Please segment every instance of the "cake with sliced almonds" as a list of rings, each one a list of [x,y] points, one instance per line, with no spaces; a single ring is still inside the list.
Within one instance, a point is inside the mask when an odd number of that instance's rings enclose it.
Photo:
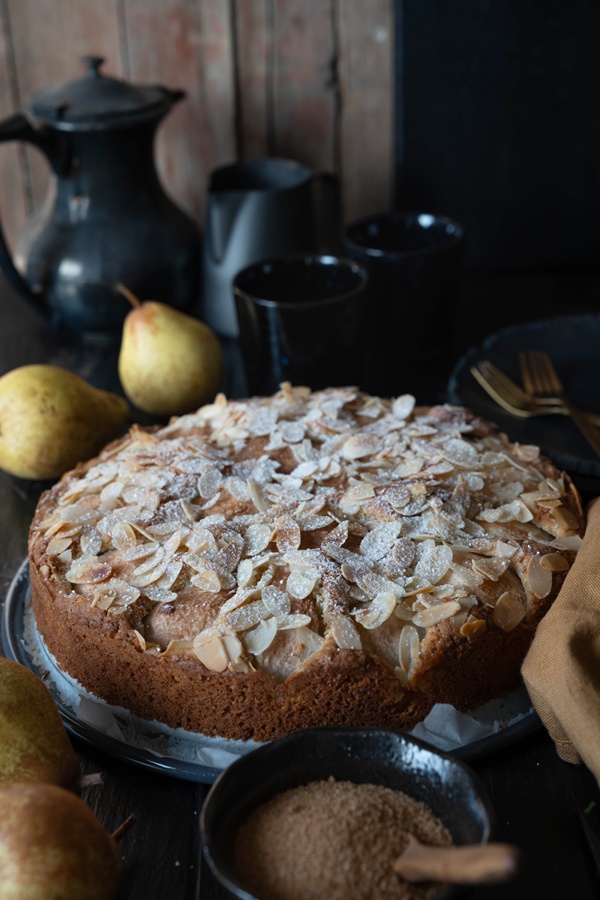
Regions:
[[[220,395],[214,403],[151,431],[134,425],[129,434],[68,474],[41,498],[31,527],[29,549],[33,609],[39,633],[60,667],[93,693],[140,716],[208,735],[263,741],[300,728],[322,725],[379,726],[410,729],[440,701],[468,711],[518,686],[521,664],[540,620],[556,596],[581,542],[585,522],[575,486],[534,446],[512,443],[492,424],[454,406],[417,407],[410,395],[386,400],[345,387],[316,392],[284,383],[274,397],[229,401]]]

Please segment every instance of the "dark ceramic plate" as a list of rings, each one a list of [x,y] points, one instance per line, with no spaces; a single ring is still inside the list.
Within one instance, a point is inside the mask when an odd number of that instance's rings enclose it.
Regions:
[[[573,402],[583,408],[600,413],[600,314],[560,317],[507,327],[488,336],[480,346],[470,349],[458,362],[449,380],[448,398],[451,403],[467,406],[478,414],[498,424],[513,441],[537,444],[559,467],[582,476],[600,478],[600,462],[572,422],[566,416],[554,415],[524,419],[511,415],[495,403],[476,382],[469,369],[479,360],[488,359],[520,384],[518,357],[520,350],[537,349],[548,352]]]
[[[402,791],[427,805],[449,830],[455,844],[486,843],[489,839],[495,822],[491,802],[478,778],[467,765],[415,738],[399,732],[377,729],[322,729],[316,728],[294,733],[255,750],[234,763],[219,777],[208,793],[201,815],[204,854],[210,868],[222,885],[240,900],[254,900],[254,896],[244,888],[232,865],[232,835],[251,811],[276,793],[316,780],[323,780],[332,776],[337,780],[376,784]],[[444,896],[452,896],[456,891],[450,890]]]
[[[68,683],[48,653],[44,649],[35,629],[30,608],[30,588],[27,562],[24,561],[14,579],[6,598],[2,619],[2,642],[4,654],[24,665],[46,681],[68,731],[76,737],[117,758],[176,778],[204,783],[212,783],[223,769],[222,754],[227,754],[227,765],[258,745],[251,742],[227,741],[181,731],[174,732],[158,723],[150,723],[137,719],[127,712],[91,698],[83,707],[78,704],[85,693]],[[495,731],[455,747],[450,752],[456,757],[473,760],[512,744],[540,728],[540,720],[531,708],[524,688],[514,698],[507,698],[506,722],[502,712],[482,708],[481,723],[497,722]],[[210,758],[219,752],[218,761],[212,764],[198,761],[198,755],[202,759]],[[87,718],[93,703],[92,719]],[[478,722],[478,712],[472,716]]]

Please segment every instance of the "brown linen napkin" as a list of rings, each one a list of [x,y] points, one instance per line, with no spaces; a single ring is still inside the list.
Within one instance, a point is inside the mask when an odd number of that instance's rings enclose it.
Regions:
[[[573,763],[585,762],[600,784],[600,497],[589,506],[587,526],[583,544],[556,600],[540,624],[522,668],[523,677],[533,704],[554,742],[561,759]]]

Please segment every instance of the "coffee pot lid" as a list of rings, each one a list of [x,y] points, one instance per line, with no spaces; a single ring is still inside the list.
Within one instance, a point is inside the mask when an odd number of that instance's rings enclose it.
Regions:
[[[88,55],[82,61],[88,72],[84,76],[60,85],[41,90],[33,95],[28,103],[28,112],[56,130],[73,131],[103,130],[158,118],[165,114],[172,105],[184,96],[184,92],[157,86],[138,86],[116,78],[103,75],[99,70],[105,59]]]

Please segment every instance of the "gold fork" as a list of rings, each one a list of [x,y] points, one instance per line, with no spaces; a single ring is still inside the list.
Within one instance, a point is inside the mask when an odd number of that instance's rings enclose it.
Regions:
[[[525,390],[534,398],[538,400],[551,401],[562,404],[566,409],[568,414],[581,433],[598,456],[600,456],[600,436],[591,424],[586,414],[577,408],[566,394],[562,383],[548,354],[543,351],[530,350],[520,352],[519,356],[522,380]]]
[[[540,403],[524,392],[520,386],[488,360],[481,360],[470,369],[472,375],[493,400],[510,413],[523,418],[552,414],[568,415],[568,411],[562,403]],[[600,425],[600,415],[597,421]]]

